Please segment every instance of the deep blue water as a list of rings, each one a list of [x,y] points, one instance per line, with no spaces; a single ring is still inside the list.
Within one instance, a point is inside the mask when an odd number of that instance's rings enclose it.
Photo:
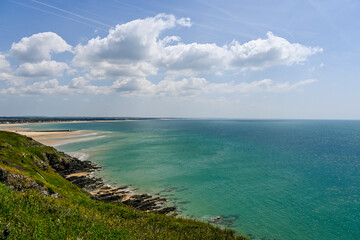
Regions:
[[[221,223],[255,239],[360,239],[360,121],[262,120],[153,120],[151,121],[107,122],[53,124],[33,126],[38,129],[77,129],[98,131],[106,137],[100,139],[63,145],[58,148],[64,151],[82,151],[90,154],[90,159],[103,166],[102,176],[110,182],[122,185],[129,184],[145,192],[158,193],[169,198],[180,210],[182,215],[205,220],[217,216],[222,216]]]

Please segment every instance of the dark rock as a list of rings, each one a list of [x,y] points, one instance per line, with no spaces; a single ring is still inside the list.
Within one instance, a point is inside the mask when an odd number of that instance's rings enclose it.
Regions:
[[[45,157],[51,167],[64,177],[67,175],[74,173],[83,172],[89,172],[99,168],[98,166],[89,161],[82,161],[76,158],[70,156],[62,152],[56,152],[59,154],[51,153],[46,153]]]
[[[103,198],[101,197],[98,199],[106,202],[110,202],[121,201],[124,197],[124,195],[113,195],[111,196],[110,196]]]
[[[142,200],[136,199],[129,199],[123,202],[123,203],[130,206],[135,207],[135,208],[140,205],[141,201]]]
[[[176,210],[176,208],[174,207],[166,207],[162,209],[156,211],[156,213],[163,214],[167,214]]]

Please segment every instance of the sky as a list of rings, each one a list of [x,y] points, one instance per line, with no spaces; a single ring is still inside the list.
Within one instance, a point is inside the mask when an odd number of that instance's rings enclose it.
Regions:
[[[234,0],[230,1],[198,0],[185,1],[131,0],[0,0],[0,116],[59,116],[156,117],[267,119],[360,119],[360,43],[360,1],[354,0]]]

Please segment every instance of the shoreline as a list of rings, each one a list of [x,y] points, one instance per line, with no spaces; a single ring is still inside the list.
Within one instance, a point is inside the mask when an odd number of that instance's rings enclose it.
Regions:
[[[174,216],[179,215],[175,212],[177,207],[171,206],[167,206],[168,199],[159,197],[160,196],[154,196],[147,193],[136,193],[129,185],[123,186],[113,186],[105,183],[104,180],[96,175],[96,171],[101,171],[101,167],[90,161],[82,161],[75,158],[78,161],[90,163],[92,167],[88,169],[83,169],[79,171],[71,171],[62,176],[66,179],[84,190],[89,193],[92,199],[112,203],[122,203],[129,206],[133,207],[136,209],[146,212],[165,214]]]
[[[194,239],[244,239],[233,230],[224,230],[199,221],[172,216],[168,208],[157,208],[157,203],[163,200],[146,195],[124,197],[120,200],[130,206],[115,202],[113,198],[120,198],[113,192],[124,191],[125,188],[112,188],[106,185],[101,189],[103,193],[101,198],[92,193],[76,186],[64,178],[81,177],[88,177],[84,172],[90,173],[98,169],[90,162],[80,161],[30,138],[15,133],[0,131],[1,144],[0,175],[0,202],[4,205],[0,228],[6,232],[5,238],[11,234],[9,238],[24,239],[34,238],[41,239],[50,236],[58,236],[62,239],[83,237],[87,238],[102,239],[112,238],[151,239],[185,238]]]
[[[132,206],[146,212],[156,212],[175,216],[180,215],[185,218],[194,219],[190,216],[181,214],[178,210],[175,204],[166,197],[161,197],[159,193],[141,193],[137,192],[137,186],[133,187],[124,183],[124,185],[111,182],[111,178],[105,180],[95,172],[102,168],[97,163],[87,160],[89,156],[86,153],[79,151],[63,153],[82,162],[89,162],[94,168],[90,171],[72,172],[62,177],[66,179],[89,193],[94,199],[111,202],[122,202],[127,205]],[[90,140],[106,136],[98,136],[90,138],[86,138],[86,136],[99,134],[95,131],[81,130],[70,130],[66,129],[58,130],[30,130],[25,127],[31,125],[67,123],[81,123],[78,121],[70,121],[68,122],[53,122],[31,123],[24,124],[20,123],[10,124],[0,124],[0,130],[14,132],[31,138],[47,146],[53,147],[60,152],[56,147],[67,144]],[[208,219],[203,219],[207,222],[220,226],[230,227],[228,224],[222,224],[223,216],[213,216]],[[80,121],[83,122],[108,122],[131,121],[137,120],[111,120],[103,121],[92,120],[90,121]],[[2,126],[10,126],[10,128],[3,129]],[[92,186],[98,186],[95,190]],[[168,120],[166,119],[156,119],[159,120]]]
[[[96,138],[103,137],[105,136],[100,136],[89,138],[84,138],[84,136],[89,136],[88,132],[81,130],[59,130],[31,131],[17,128],[1,129],[0,130],[14,132],[26,136],[39,142],[44,145],[54,147],[56,151],[66,158],[68,163],[53,163],[51,167],[64,178],[84,190],[90,195],[92,199],[113,203],[118,203],[120,202],[139,210],[146,212],[150,212],[170,215],[174,216],[179,215],[175,212],[177,207],[167,204],[169,200],[156,194],[152,195],[147,193],[138,193],[129,185],[122,186],[106,184],[104,180],[95,173],[102,168],[95,162],[89,161],[75,155],[83,153],[77,152],[64,153],[55,148],[57,146],[70,143],[90,140]],[[70,135],[72,133],[79,134],[77,135]],[[53,139],[54,135],[58,139]]]
[[[137,192],[137,187],[129,186],[131,185],[113,183],[110,178],[105,180],[95,172],[102,168],[96,162],[92,162],[87,160],[89,156],[86,153],[79,151],[73,152],[66,152],[66,154],[78,160],[78,161],[89,162],[96,167],[90,171],[77,172],[73,172],[63,177],[74,184],[83,189],[91,195],[93,199],[110,202],[121,202],[125,204],[136,208],[146,212],[156,212],[175,216],[180,215],[185,218],[193,219],[191,216],[182,214],[173,202],[172,202],[165,196],[160,196],[160,192],[152,194]],[[58,130],[27,130],[24,124],[13,124],[14,128],[7,128],[6,131],[11,131],[30,137],[39,142],[45,145],[50,146],[55,148],[62,145],[85,141],[103,137],[106,136],[98,136],[86,138],[87,136],[99,134],[95,131],[79,130],[70,130],[66,129]],[[227,220],[221,216],[209,216],[209,218],[203,219],[197,219],[219,226],[229,227],[232,224],[222,223]],[[26,125],[51,124],[48,122],[43,123],[30,123]],[[135,120],[113,120],[116,121],[137,121]],[[98,186],[95,190],[92,186]],[[100,121],[103,122],[114,122],[112,121]],[[0,129],[2,131],[1,126],[5,124],[0,124]],[[53,122],[56,123],[66,123],[64,122]],[[86,122],[95,122],[93,121],[83,121]],[[106,132],[98,132],[102,133]]]

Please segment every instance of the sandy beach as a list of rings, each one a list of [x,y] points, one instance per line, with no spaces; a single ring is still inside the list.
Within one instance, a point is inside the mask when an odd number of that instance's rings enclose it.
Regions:
[[[26,123],[4,124],[0,124],[0,130],[6,131],[13,132],[33,138],[33,139],[42,143],[46,145],[54,146],[58,146],[66,144],[71,143],[90,140],[104,137],[103,135],[99,135],[99,133],[93,131],[75,130],[74,131],[65,129],[64,130],[42,131],[41,130],[37,131],[30,130],[27,126],[34,125],[45,124],[49,124],[53,122],[46,122],[44,123]],[[65,122],[68,123],[73,123],[71,122]],[[52,123],[57,123],[56,121]]]

